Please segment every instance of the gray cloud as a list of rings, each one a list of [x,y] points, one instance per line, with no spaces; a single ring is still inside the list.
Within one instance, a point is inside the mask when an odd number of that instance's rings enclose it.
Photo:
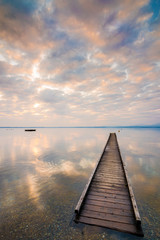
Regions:
[[[52,104],[59,102],[64,101],[65,98],[62,91],[57,90],[45,89],[44,91],[43,89],[39,95],[39,99],[45,102],[48,102]]]

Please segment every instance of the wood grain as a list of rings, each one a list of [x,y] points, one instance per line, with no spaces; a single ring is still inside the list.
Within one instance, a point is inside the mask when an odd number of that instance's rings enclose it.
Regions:
[[[117,138],[115,133],[111,133],[106,144],[101,156],[82,194],[75,210],[76,212],[76,216],[75,221],[87,224],[110,228],[116,230],[124,232],[131,233],[136,235],[143,236],[143,233],[141,225],[141,221],[137,206],[131,185],[128,178],[126,167],[122,159],[119,148]]]

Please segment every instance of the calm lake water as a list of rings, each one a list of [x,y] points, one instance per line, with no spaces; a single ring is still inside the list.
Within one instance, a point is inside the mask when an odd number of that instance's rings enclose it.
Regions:
[[[0,129],[0,225],[0,239],[10,240],[19,239],[40,239],[67,240],[71,239],[76,240],[97,240],[101,239],[114,240],[124,239],[135,240],[137,239],[154,240],[160,239],[160,129],[120,129],[120,133],[117,129],[39,129],[35,132],[25,132],[24,129]],[[91,226],[77,225],[73,223],[74,209],[81,194],[96,163],[100,156],[110,132],[116,132],[121,151],[122,156],[127,166],[129,175],[142,219],[142,224],[145,237],[142,238],[127,234]]]

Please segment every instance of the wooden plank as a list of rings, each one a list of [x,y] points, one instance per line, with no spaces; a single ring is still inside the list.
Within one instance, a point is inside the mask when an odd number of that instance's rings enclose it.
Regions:
[[[101,175],[103,174],[96,174],[95,179],[97,177],[98,178],[102,178],[109,179],[113,181],[116,180],[117,182],[117,180],[121,181],[125,181],[125,180],[124,176],[118,176],[114,177],[113,175],[108,174],[104,175],[106,174]]]
[[[107,193],[94,191],[93,190],[89,190],[88,193],[89,194],[91,194],[97,196],[103,196],[110,197],[118,199],[125,199],[123,200],[128,199],[129,199],[128,195],[121,195],[116,192],[112,193],[109,193],[109,191],[105,192]]]
[[[115,187],[107,185],[103,185],[99,186],[94,184],[90,189],[94,191],[106,193],[111,193],[118,194],[126,196],[128,196],[128,190],[127,188],[123,188]]]
[[[93,180],[93,182],[98,183],[100,186],[102,182],[102,185],[105,185],[110,184],[110,185],[114,184],[120,187],[125,187],[125,189],[127,185],[125,181],[124,180],[122,181],[115,180],[115,181],[111,179],[111,181],[108,177],[108,179],[95,177]]]
[[[114,198],[107,196],[102,196],[104,197],[100,196],[96,196],[91,194],[88,194],[87,199],[95,200],[98,201],[102,201],[115,203],[119,203],[125,205],[130,205],[130,200],[128,199],[120,199]]]
[[[120,181],[124,183],[127,183],[125,178],[123,177],[117,177],[119,178],[115,177],[115,179],[113,175],[104,175],[96,174],[93,179],[102,179],[103,182],[103,178],[105,180],[115,182],[113,181],[117,182]]]
[[[98,186],[102,188],[104,188],[108,186],[112,187],[116,187],[120,189],[121,190],[128,190],[127,185],[119,184],[110,182],[106,182],[102,183],[100,181],[94,180],[93,182],[93,186]]]
[[[119,164],[120,159],[119,158],[115,158],[112,156],[107,156],[102,158],[104,159],[100,162],[102,163],[109,163],[115,165],[115,166]],[[113,159],[111,160],[110,160],[107,158],[111,157]],[[107,159],[107,162],[106,161]]]
[[[108,163],[103,163],[102,162],[101,167],[105,167],[106,165],[107,169],[112,169],[112,168],[116,170],[118,170],[123,169],[121,165],[115,166]]]
[[[98,206],[102,206],[107,208],[110,207],[117,209],[119,209],[132,210],[132,207],[129,205],[120,204],[119,202],[119,204],[110,202],[108,201],[97,201],[89,199],[86,199],[85,202],[87,204]]]
[[[102,189],[106,191],[107,193],[108,189],[110,189],[114,190],[119,191],[123,194],[124,193],[128,195],[128,189],[125,187],[121,187],[114,184],[109,184],[101,185],[103,184],[99,185],[98,183],[94,182],[92,183],[92,187],[96,188],[96,189],[101,191]]]
[[[111,165],[104,165],[104,164],[100,166],[99,171],[100,173],[102,170],[106,170],[104,171],[112,174],[116,172],[118,173],[122,173],[123,169],[120,165],[120,167],[116,167]]]
[[[104,159],[100,162],[102,163],[106,163],[104,164],[109,163],[114,165],[118,165],[120,160],[120,158],[115,158],[114,156],[107,156],[102,158]],[[110,157],[112,159],[109,160],[108,158]],[[106,160],[107,160],[107,161],[106,162]]]
[[[124,185],[126,185],[126,183],[125,179],[116,179],[115,177],[115,179],[112,177],[113,178],[109,177],[111,178],[103,176],[97,176],[97,175],[92,179],[95,181],[105,182],[110,183],[108,182],[113,183]]]
[[[121,191],[117,188],[107,187],[109,188],[100,188],[92,186],[90,189],[90,190],[94,190],[92,191],[99,193],[104,193],[102,194],[108,193],[109,194],[110,193],[123,196],[128,196],[128,192],[126,191]]]
[[[123,169],[122,167],[115,168],[114,166],[106,165],[101,165],[99,169],[99,171],[103,170],[102,171],[104,170],[111,173],[114,171],[118,173],[119,171],[121,173]]]
[[[104,185],[114,185],[118,187],[126,187],[128,186],[126,182],[126,181],[123,180],[119,181],[118,180],[118,179],[111,178],[107,177],[99,177],[95,176],[93,179],[94,184],[96,182],[98,182],[98,184],[102,183]],[[123,186],[120,186],[121,185]]]
[[[109,162],[115,164],[116,164],[120,161],[120,157],[118,156],[112,155],[114,154],[109,154],[105,153],[103,158],[102,161],[102,162],[106,163],[104,162]]]
[[[107,179],[118,180],[122,180],[120,181],[125,180],[124,176],[123,175],[119,176],[121,175],[114,177],[113,175],[107,174],[103,174],[99,173],[98,175],[97,173],[95,177],[99,177],[103,178],[102,177]]]
[[[97,206],[86,204],[83,207],[83,209],[87,210],[96,211],[100,213],[102,212],[107,213],[114,215],[130,217],[133,217],[134,215],[133,210],[117,209],[109,207],[111,208],[107,208],[102,206]]]
[[[104,168],[103,171],[100,171],[100,168],[98,172],[97,170],[97,174],[103,175],[107,177],[112,177],[113,175],[114,174],[108,171],[104,171]],[[118,172],[115,174],[115,178],[124,178],[124,174],[120,173],[122,172]]]
[[[123,174],[121,169],[121,171],[114,169],[113,168],[111,172],[111,169],[99,168],[96,175],[99,174],[97,175],[107,176],[107,175],[111,177],[114,177],[115,175],[115,179],[117,177],[123,177],[124,180],[124,172]]]
[[[134,234],[139,236],[143,236],[143,235],[142,231],[136,229],[135,225],[128,224],[122,223],[117,223],[109,221],[102,220],[98,219],[83,217],[83,216],[81,217],[80,215],[79,222],[86,223],[92,225],[96,225],[96,226],[98,225],[104,227],[110,228],[112,229],[121,231]]]
[[[125,179],[124,174],[123,174],[120,172],[119,171],[116,175],[112,172],[106,171],[99,171],[98,169],[96,176],[103,176],[107,178],[107,177],[117,179],[122,178],[120,179]]]
[[[121,168],[122,169],[118,168],[110,167],[112,168],[108,167],[104,168],[103,166],[103,168],[99,168],[99,171],[100,173],[102,169],[104,172],[104,169],[106,173],[113,174],[117,175],[117,174],[121,173],[123,169]]]
[[[93,185],[94,183],[99,185],[100,186],[107,186],[108,185],[113,186],[113,185],[123,189],[125,189],[123,188],[127,189],[127,186],[124,181],[124,183],[115,182],[107,180],[109,181],[105,180],[107,181],[104,181],[100,179],[94,179],[93,181]]]
[[[113,174],[113,172],[121,173],[122,174],[123,173],[123,169],[122,166],[118,166],[108,165],[106,164],[104,165],[105,164],[101,165],[100,166],[98,170],[99,172],[103,171],[107,172],[111,174]]]
[[[110,213],[99,212],[83,209],[81,213],[81,216],[83,216],[91,218],[100,219],[114,222],[127,223],[131,224],[135,224],[135,220],[134,217],[128,216],[124,216],[114,215]]]

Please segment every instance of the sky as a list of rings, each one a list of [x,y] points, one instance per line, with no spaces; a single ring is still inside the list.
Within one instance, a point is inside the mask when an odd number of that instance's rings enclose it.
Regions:
[[[110,126],[151,125],[160,123],[160,0],[87,0],[0,0],[0,126],[54,126]]]

